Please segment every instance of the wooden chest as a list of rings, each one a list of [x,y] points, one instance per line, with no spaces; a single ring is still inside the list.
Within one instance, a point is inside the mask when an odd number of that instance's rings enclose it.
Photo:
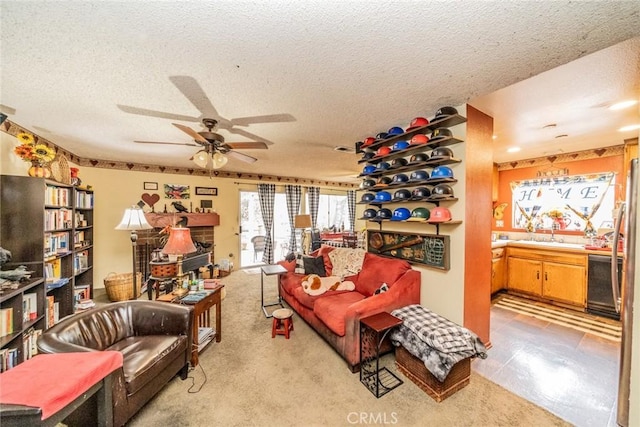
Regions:
[[[426,368],[423,361],[409,353],[404,347],[400,346],[396,348],[396,365],[400,371],[436,401],[440,402],[466,386],[470,381],[470,358],[463,359],[455,365],[443,382],[438,381]]]

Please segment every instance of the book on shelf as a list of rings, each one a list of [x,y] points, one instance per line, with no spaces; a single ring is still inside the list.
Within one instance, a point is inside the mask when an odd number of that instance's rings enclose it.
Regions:
[[[54,296],[48,294],[47,299],[47,311],[46,309],[47,317],[47,321],[46,325],[48,329],[50,327],[53,326],[56,322],[56,320],[54,314],[54,307],[55,301]]]
[[[76,207],[83,209],[93,209],[93,203],[94,197],[93,193],[82,191],[76,191]]]
[[[35,320],[38,314],[37,293],[27,293],[23,295],[23,322],[27,322]]]
[[[13,320],[13,309],[14,308],[10,307],[0,309],[0,337],[2,337],[13,333],[14,329]]]
[[[52,206],[70,206],[70,189],[65,187],[60,187],[49,185],[47,184],[45,192],[45,204]]]
[[[17,365],[17,348],[6,348],[0,350],[0,372],[3,372]]]
[[[42,334],[42,329],[33,329],[33,328],[23,334],[23,360],[27,360],[38,354],[37,344],[37,340]]]
[[[84,300],[79,300],[77,304],[76,305],[76,310],[84,310],[95,307],[96,305],[94,301],[90,299],[82,299]]]
[[[90,289],[90,285],[86,284],[87,285],[79,285],[74,288],[74,303],[78,308],[79,303],[82,301],[90,301],[91,299]]]

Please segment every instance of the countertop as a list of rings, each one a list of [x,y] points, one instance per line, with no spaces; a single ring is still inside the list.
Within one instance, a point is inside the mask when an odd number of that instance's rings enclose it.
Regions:
[[[541,241],[521,240],[498,240],[492,243],[492,249],[503,247],[514,247],[532,249],[550,250],[562,252],[569,252],[582,254],[611,255],[611,249],[586,249],[584,244]],[[617,256],[623,256],[620,251]]]

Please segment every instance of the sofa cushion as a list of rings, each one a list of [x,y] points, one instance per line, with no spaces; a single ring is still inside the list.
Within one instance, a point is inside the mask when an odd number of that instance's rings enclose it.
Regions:
[[[123,369],[128,394],[132,394],[138,391],[173,362],[176,357],[184,356],[187,344],[187,336],[163,335],[149,335],[145,336],[133,336],[120,340],[106,350],[119,351],[123,354]]]
[[[324,293],[320,295],[314,296],[307,294],[301,286],[295,288],[291,294],[300,304],[309,309],[312,310],[314,309],[315,302],[321,299],[326,297],[335,295],[339,293],[347,293],[352,291],[329,291]]]
[[[411,269],[411,265],[405,260],[385,258],[371,253],[366,253],[364,259],[363,265],[356,282],[356,290],[366,296],[370,296],[385,283],[390,287],[407,271]]]
[[[351,292],[346,292],[333,295],[323,296],[315,301],[313,309],[314,313],[332,332],[341,337],[345,335],[345,321],[347,309],[353,304],[364,299],[366,297],[355,290]]]
[[[306,275],[290,272],[280,275],[280,282],[282,290],[291,295],[294,295],[294,293],[297,288],[301,288],[301,284],[302,280]]]
[[[326,271],[324,265],[324,260],[322,256],[317,257],[304,257],[303,259],[305,274],[309,275],[310,274],[315,274],[321,277],[326,277]]]

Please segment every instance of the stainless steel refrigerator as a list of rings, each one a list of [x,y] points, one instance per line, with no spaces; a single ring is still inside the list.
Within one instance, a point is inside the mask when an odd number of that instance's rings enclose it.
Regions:
[[[612,288],[616,310],[620,312],[622,325],[622,334],[618,388],[617,411],[617,423],[623,427],[640,425],[640,414],[638,408],[640,380],[640,357],[638,343],[640,339],[640,335],[634,337],[634,316],[636,320],[640,314],[638,309],[634,315],[634,291],[640,282],[635,275],[639,263],[640,252],[638,248],[637,227],[639,221],[638,202],[638,176],[639,172],[638,159],[632,159],[627,180],[626,200],[620,207],[617,218],[612,251],[612,259],[616,259],[620,236],[622,232],[623,260],[622,266],[623,272],[623,284],[621,290],[619,285],[617,272],[618,262],[612,262]],[[635,338],[635,355],[631,350]]]

